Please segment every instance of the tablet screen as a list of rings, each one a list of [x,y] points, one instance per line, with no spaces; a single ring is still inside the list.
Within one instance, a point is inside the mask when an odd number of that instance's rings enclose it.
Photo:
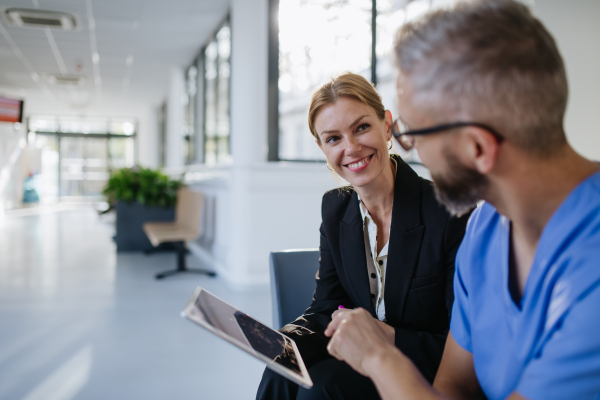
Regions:
[[[243,313],[236,311],[234,314],[237,322],[251,346],[255,351],[292,370],[297,374],[301,373],[290,339],[266,326]]]
[[[183,312],[185,316],[201,325],[208,324],[214,333],[235,344],[250,353],[260,354],[262,359],[266,358],[272,363],[278,364],[293,373],[298,375],[297,379],[302,379],[306,385],[306,380],[310,381],[299,354],[291,340],[285,336],[226,303],[202,288],[197,288]]]

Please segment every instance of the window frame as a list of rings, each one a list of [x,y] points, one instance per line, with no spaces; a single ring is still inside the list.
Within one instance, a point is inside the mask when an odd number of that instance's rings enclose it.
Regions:
[[[196,89],[194,113],[194,139],[189,141],[193,144],[194,160],[184,160],[185,165],[206,164],[206,97],[207,87],[206,83],[205,68],[206,63],[205,54],[207,48],[212,42],[216,40],[217,35],[223,26],[228,25],[231,33],[231,22],[230,11],[219,23],[199,49],[193,59],[185,69],[185,94],[187,95],[188,70],[193,66],[197,67]],[[231,100],[231,76],[230,74],[228,91],[229,103]],[[229,154],[231,154],[231,127],[228,138],[229,144]],[[229,120],[231,124],[231,107],[229,105],[228,114]],[[230,51],[229,62],[231,63],[232,56]],[[182,135],[182,141],[187,140]],[[230,42],[232,40],[230,35]]]
[[[188,113],[191,108],[193,133],[191,136],[188,131],[183,137],[183,141],[182,145],[185,146],[185,141],[188,140],[187,149],[188,153],[184,155],[184,165],[192,165],[198,163],[199,159],[198,148],[198,138],[200,133],[199,128],[200,127],[198,119],[199,115],[199,98],[201,94],[199,92],[200,87],[199,82],[199,75],[201,72],[198,67],[200,63],[201,55],[199,52],[190,64],[185,68],[185,94],[188,98],[188,103],[184,112],[184,121],[186,129],[189,127]],[[188,87],[189,83],[189,72],[193,66],[196,68],[196,92],[193,99],[189,96],[189,91]]]
[[[229,11],[226,15],[213,31],[202,47],[197,58],[201,61],[198,64],[198,73],[202,75],[202,80],[198,79],[198,84],[202,83],[201,108],[201,128],[198,132],[202,132],[202,146],[201,159],[199,159],[200,153],[197,156],[198,162],[206,164],[206,141],[207,137],[206,132],[206,122],[207,118],[206,107],[206,102],[207,84],[205,72],[206,72],[206,64],[205,53],[207,48],[212,42],[216,40],[218,32],[226,25],[229,26],[230,32],[230,44],[232,41],[231,15]],[[230,71],[228,89],[229,105],[228,109],[229,129],[228,142],[229,154],[231,155],[231,79],[231,73]],[[229,61],[231,67],[232,56],[231,51],[232,45],[230,48]],[[217,52],[217,68],[219,58]],[[213,165],[219,165],[218,162]]]
[[[279,90],[278,86],[279,76],[279,26],[278,22],[279,14],[279,4],[280,0],[268,0],[268,11],[269,15],[268,32],[268,104],[267,108],[268,148],[267,161],[272,162],[284,161],[312,163],[323,163],[323,160],[300,159],[284,159],[279,157]],[[371,0],[371,80],[374,85],[377,85],[377,56],[376,52],[377,38],[377,0]]]

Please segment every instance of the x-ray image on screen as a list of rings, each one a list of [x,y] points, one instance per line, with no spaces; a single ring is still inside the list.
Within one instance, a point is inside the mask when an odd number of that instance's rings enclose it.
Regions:
[[[242,312],[237,311],[234,315],[240,327],[251,346],[254,350],[272,359],[276,362],[300,374],[299,366],[290,340],[284,336],[274,331],[270,328],[255,320]]]

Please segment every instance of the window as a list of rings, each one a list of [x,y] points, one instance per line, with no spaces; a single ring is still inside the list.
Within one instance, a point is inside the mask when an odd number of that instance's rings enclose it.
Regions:
[[[207,45],[203,53],[204,66],[203,70],[204,114],[204,155],[203,159],[205,163],[210,165],[231,163],[230,138],[230,67],[231,37],[229,24],[227,20],[219,29],[212,40]]]
[[[357,73],[374,82],[383,98],[384,106],[395,114],[395,71],[391,56],[394,33],[406,20],[418,16],[430,8],[430,0],[401,1],[393,0],[270,0],[271,15],[277,16],[270,21],[276,26],[270,27],[270,68],[276,68],[276,82],[278,90],[269,90],[270,111],[269,145],[277,147],[277,151],[269,151],[269,161],[284,160],[309,161],[325,159],[308,130],[307,113],[311,95],[315,88],[337,74],[346,71]]]
[[[183,158],[186,164],[205,163],[209,165],[226,164],[231,163],[230,138],[230,65],[231,39],[229,19],[227,18],[218,28],[215,33],[201,50],[196,58],[186,70],[185,75],[183,138]]]

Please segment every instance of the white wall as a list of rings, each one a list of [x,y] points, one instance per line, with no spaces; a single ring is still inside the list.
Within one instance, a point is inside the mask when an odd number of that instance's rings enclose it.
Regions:
[[[22,126],[20,130],[14,129],[14,123],[0,122],[0,217],[6,208],[13,208],[18,198],[20,186],[18,169],[18,159],[20,155],[19,139],[23,138],[24,127]]]
[[[4,168],[9,162],[10,157],[18,143],[20,138],[23,137],[23,129],[18,130],[14,128],[14,124],[6,122],[0,122],[0,169]]]
[[[598,121],[598,114],[600,110],[600,0],[536,0],[532,9],[534,13],[544,24],[555,38],[566,65],[570,92],[565,124],[568,139],[573,147],[580,153],[589,158],[600,161],[600,131]]]
[[[200,243],[191,243],[191,250],[234,287],[242,289],[253,285],[267,283],[269,279],[268,265],[269,253],[273,251],[296,248],[317,248],[319,244],[319,228],[321,221],[321,199],[323,194],[338,185],[324,164],[282,163],[261,163],[242,169],[224,168],[215,173],[209,168],[195,167],[200,172],[188,173],[193,178],[185,182],[194,189],[216,199],[215,217],[217,222],[212,243],[207,243],[201,238]]]

